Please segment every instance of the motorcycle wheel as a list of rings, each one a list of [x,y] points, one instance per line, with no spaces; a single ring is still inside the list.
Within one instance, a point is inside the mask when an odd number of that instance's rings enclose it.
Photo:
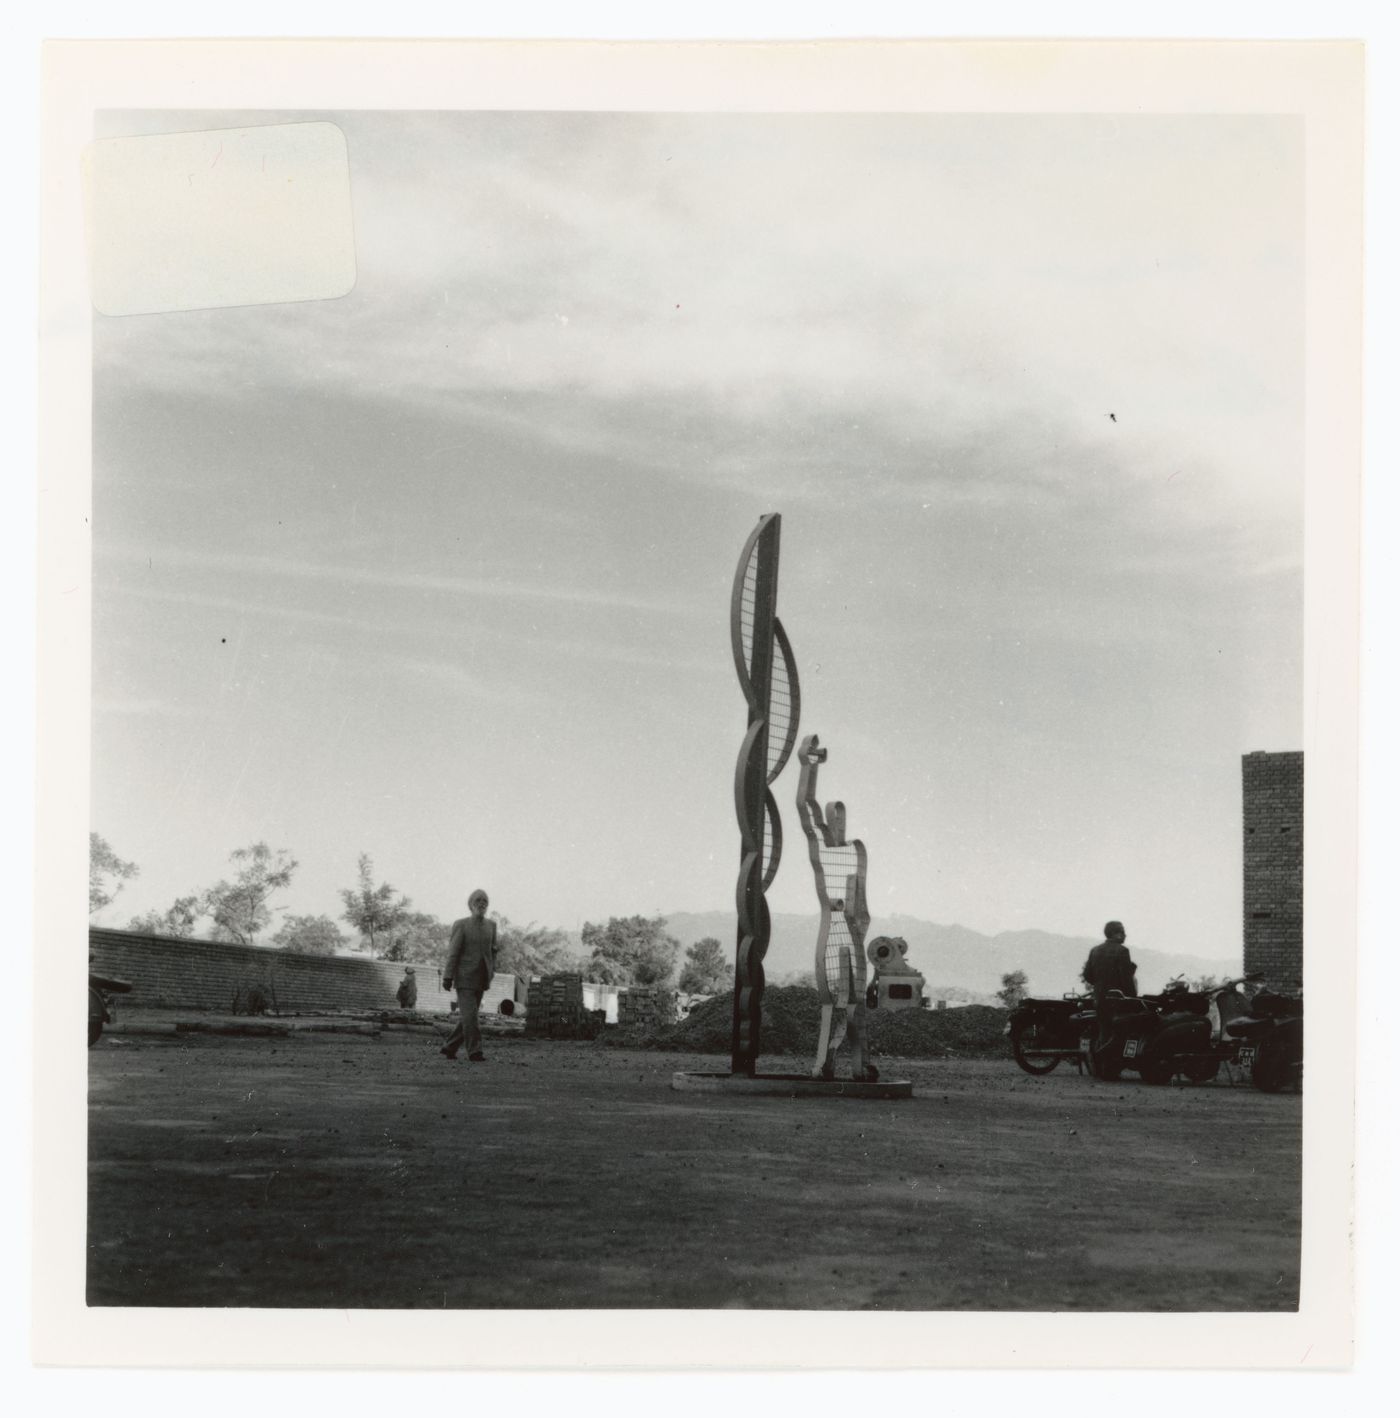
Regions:
[[[101,1035],[102,1031],[102,1021],[99,1019],[89,1019],[88,1024],[88,1030],[87,1047],[91,1048],[97,1042]]]
[[[1169,1058],[1165,1060],[1160,1060],[1144,1066],[1140,1071],[1140,1076],[1143,1081],[1151,1085],[1158,1086],[1169,1084],[1176,1071],[1175,1060]]]
[[[1220,1064],[1219,1060],[1194,1060],[1184,1065],[1182,1070],[1186,1078],[1193,1083],[1205,1083],[1213,1080],[1218,1076]]]
[[[1024,1022],[1012,1032],[1011,1043],[1013,1055],[1019,1067],[1028,1073],[1039,1076],[1047,1074],[1057,1067],[1060,1058],[1053,1056],[1047,1057],[1043,1051],[1045,1047],[1040,1026],[1033,1022]]]

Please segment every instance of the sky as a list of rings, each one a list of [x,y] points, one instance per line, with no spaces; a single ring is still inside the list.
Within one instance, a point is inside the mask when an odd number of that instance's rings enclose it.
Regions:
[[[745,539],[763,513],[783,514],[778,604],[803,685],[802,727],[830,749],[818,786],[867,846],[872,933],[886,916],[1090,936],[1114,916],[1142,946],[1234,959],[1240,952],[1240,755],[1302,746],[1303,172],[1300,122],[1268,117],[261,113],[107,113],[99,136],[330,120],[346,134],[358,280],[340,299],[93,319],[93,827],[142,872],[98,919],[113,925],[229,874],[228,852],[262,839],[300,861],[283,909],[335,915],[361,852],[420,908],[451,919],[478,885],[508,919],[571,928],[612,916],[730,908],[740,854],[732,782],[747,715],[729,647],[729,589]],[[769,905],[816,914],[790,765],[774,786],[789,840]]]

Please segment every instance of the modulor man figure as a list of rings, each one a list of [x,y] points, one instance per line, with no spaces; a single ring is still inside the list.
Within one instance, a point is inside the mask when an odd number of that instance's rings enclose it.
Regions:
[[[1125,944],[1127,932],[1119,921],[1108,921],[1104,927],[1104,940],[1090,951],[1082,971],[1082,978],[1093,993],[1098,1021],[1098,1041],[1101,1046],[1107,1043],[1111,1034],[1114,1010],[1110,992],[1116,991],[1124,997],[1137,998],[1136,967]]]
[[[497,929],[496,922],[485,920],[489,902],[485,891],[475,890],[468,899],[470,916],[454,921],[441,984],[449,992],[455,987],[459,1009],[458,1023],[440,1051],[446,1058],[455,1059],[465,1041],[468,1059],[473,1062],[484,1062],[479,1017],[481,999],[494,977]]]

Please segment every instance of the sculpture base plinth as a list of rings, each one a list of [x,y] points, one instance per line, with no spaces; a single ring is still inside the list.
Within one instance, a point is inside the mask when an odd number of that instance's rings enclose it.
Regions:
[[[727,1072],[678,1072],[672,1075],[673,1090],[718,1093],[730,1096],[766,1096],[796,1098],[833,1098],[875,1100],[888,1100],[913,1097],[913,1082],[899,1079],[867,1081],[844,1078],[825,1080],[801,1074],[759,1074],[752,1076]]]

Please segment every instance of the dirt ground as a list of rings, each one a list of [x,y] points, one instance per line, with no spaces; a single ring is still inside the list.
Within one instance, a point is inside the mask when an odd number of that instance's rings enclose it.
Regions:
[[[674,1070],[725,1070],[728,1060],[574,1043],[491,1037],[487,1064],[448,1063],[431,1036],[387,1033],[378,1038],[318,1033],[289,1039],[106,1036],[90,1051],[88,1299],[91,1305],[388,1308],[718,1308],[974,1310],[1283,1310],[1297,1307],[1300,1221],[1301,1100],[1219,1083],[1194,1087],[1099,1083],[1064,1069],[1033,1079],[1006,1060],[881,1061],[881,1076],[913,1079],[912,1101],[738,1098],[671,1090]],[[805,1071],[805,1060],[771,1058],[764,1071]]]

